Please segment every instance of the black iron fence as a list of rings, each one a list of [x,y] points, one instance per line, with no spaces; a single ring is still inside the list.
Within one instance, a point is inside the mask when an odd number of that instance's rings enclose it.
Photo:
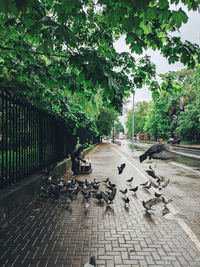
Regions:
[[[89,138],[87,134],[87,130],[83,128],[78,130],[78,135],[72,135],[68,130],[65,124],[54,117],[38,109],[29,103],[16,97],[8,95],[2,90],[0,90],[0,162],[1,166],[0,173],[0,190],[7,187],[42,169],[50,164],[57,162],[69,156],[72,149],[76,144],[78,136],[82,144],[83,143],[90,142]],[[96,141],[94,137],[93,139],[94,143]]]

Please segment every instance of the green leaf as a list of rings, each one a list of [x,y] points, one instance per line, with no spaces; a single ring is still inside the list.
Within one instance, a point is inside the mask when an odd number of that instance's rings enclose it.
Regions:
[[[161,9],[165,9],[169,7],[169,3],[168,0],[159,0],[158,4]]]
[[[183,21],[183,23],[186,23],[188,21],[188,17],[184,11],[180,8],[178,11],[172,11],[172,18],[174,21],[177,27],[180,28]]]

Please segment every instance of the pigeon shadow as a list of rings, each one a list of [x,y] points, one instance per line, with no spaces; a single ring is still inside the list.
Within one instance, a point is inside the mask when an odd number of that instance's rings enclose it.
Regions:
[[[143,215],[143,218],[148,222],[154,225],[155,225],[155,221],[153,220],[152,215],[150,212],[146,211]]]
[[[130,212],[130,207],[125,204],[124,207],[125,211],[129,216]]]
[[[137,199],[138,197],[136,193],[132,194],[133,197]]]
[[[143,187],[144,192],[145,192],[151,195],[151,193],[148,189],[144,188]]]
[[[104,201],[97,201],[96,204],[97,206],[104,207],[104,203],[105,205]]]
[[[114,210],[111,206],[107,205],[105,211],[104,210],[104,215],[114,215],[115,214]]]

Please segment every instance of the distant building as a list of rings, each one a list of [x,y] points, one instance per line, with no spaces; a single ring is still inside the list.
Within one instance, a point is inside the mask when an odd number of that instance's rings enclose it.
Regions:
[[[139,133],[136,135],[136,139],[139,140],[148,140],[149,139],[149,135],[145,133]]]

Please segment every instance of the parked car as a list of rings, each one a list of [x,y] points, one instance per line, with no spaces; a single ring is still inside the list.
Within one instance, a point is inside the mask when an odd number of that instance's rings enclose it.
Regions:
[[[173,137],[175,138],[170,137],[167,142],[167,144],[171,144],[172,145],[176,144],[180,144],[181,140],[179,137]]]

